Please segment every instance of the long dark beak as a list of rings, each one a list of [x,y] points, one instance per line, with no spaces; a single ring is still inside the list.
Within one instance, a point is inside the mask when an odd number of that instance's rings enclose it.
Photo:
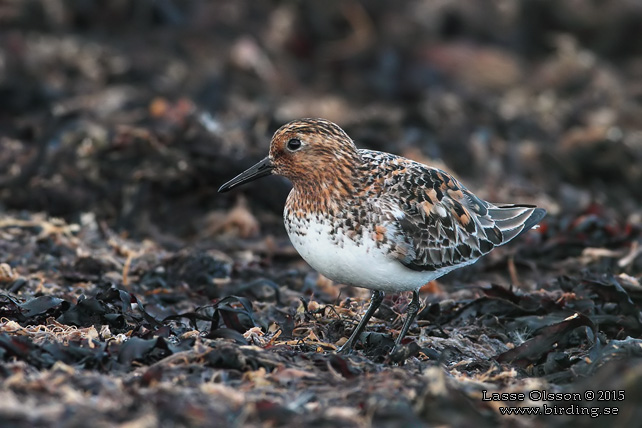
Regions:
[[[218,192],[227,192],[233,188],[254,180],[271,174],[273,167],[271,160],[267,157],[223,185],[219,188]]]

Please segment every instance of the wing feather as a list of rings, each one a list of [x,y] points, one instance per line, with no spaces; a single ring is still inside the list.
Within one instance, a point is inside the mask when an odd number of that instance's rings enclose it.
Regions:
[[[433,271],[470,263],[490,251],[496,246],[502,245],[536,225],[545,216],[545,210],[528,205],[496,206],[477,197],[446,172],[394,155],[362,150],[362,157],[385,171],[386,178],[378,192],[377,203],[371,206],[387,219],[387,237],[392,248],[391,254],[408,268],[419,271]]]

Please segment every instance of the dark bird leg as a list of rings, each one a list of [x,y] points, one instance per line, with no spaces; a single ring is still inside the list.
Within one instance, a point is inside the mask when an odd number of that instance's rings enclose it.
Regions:
[[[413,296],[411,301],[406,310],[407,315],[401,331],[395,342],[395,344],[391,352],[392,354],[400,344],[403,339],[407,333],[419,310],[420,309],[419,296],[417,291],[413,291]]]
[[[378,309],[382,302],[384,297],[384,292],[376,290],[378,291],[373,291],[370,304],[366,312],[356,328],[346,343],[337,350],[338,353],[349,354],[352,350],[352,349],[366,325],[376,310]]]

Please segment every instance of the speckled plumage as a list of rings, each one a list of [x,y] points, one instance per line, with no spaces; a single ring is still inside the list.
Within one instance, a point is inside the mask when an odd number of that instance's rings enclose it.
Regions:
[[[302,119],[285,124],[273,135],[268,158],[224,185],[220,190],[225,191],[250,180],[271,173],[284,176],[292,181],[294,186],[285,204],[284,217],[286,229],[295,247],[306,261],[319,272],[336,281],[375,290],[374,302],[381,299],[384,291],[413,291],[413,303],[417,298],[417,291],[422,285],[455,269],[475,262],[478,258],[535,226],[546,215],[543,209],[525,205],[497,206],[479,199],[448,173],[392,154],[356,148],[353,142],[339,126],[322,119]],[[354,333],[349,342],[350,348],[356,339]],[[414,314],[409,314],[406,331]],[[371,306],[364,320],[374,312]]]

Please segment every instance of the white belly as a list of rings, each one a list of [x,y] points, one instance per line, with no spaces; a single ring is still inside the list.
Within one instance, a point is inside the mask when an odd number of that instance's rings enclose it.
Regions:
[[[433,271],[420,272],[409,269],[377,247],[375,241],[366,237],[359,244],[351,239],[340,236],[335,237],[331,235],[331,228],[327,222],[304,222],[288,226],[286,221],[286,228],[293,245],[305,261],[320,273],[336,282],[376,290],[388,292],[395,292],[417,290],[428,282],[443,275],[452,269]],[[298,226],[305,230],[305,234],[294,233]]]

